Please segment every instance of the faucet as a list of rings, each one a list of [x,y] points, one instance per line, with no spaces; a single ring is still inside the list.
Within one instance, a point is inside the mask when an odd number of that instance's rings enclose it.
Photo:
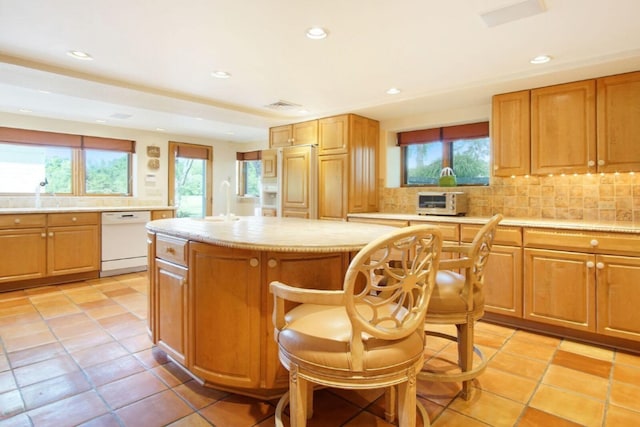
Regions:
[[[41,207],[41,202],[40,195],[42,188],[44,188],[48,183],[48,181],[46,177],[45,177],[44,181],[41,181],[35,188],[35,205],[36,209]]]
[[[226,187],[226,212],[225,217],[226,215],[226,220],[229,221],[230,219],[230,183],[228,179],[223,181],[221,185],[221,189]]]

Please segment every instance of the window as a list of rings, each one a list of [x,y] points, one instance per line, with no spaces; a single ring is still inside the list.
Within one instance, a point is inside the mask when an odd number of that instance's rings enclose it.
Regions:
[[[0,128],[0,194],[31,194],[36,192],[51,193],[58,195],[131,195],[132,155],[135,151],[135,141],[7,128]]]
[[[398,133],[398,143],[401,147],[402,153],[402,186],[437,186],[442,168],[451,167],[454,171],[458,185],[489,185],[490,143],[488,132],[488,122],[470,124]]]
[[[260,181],[262,173],[261,151],[251,151],[253,152],[237,153],[238,185],[238,195],[245,196],[260,197]]]

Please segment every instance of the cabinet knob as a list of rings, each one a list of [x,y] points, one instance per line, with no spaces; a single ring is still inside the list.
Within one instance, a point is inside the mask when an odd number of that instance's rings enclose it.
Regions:
[[[20,218],[16,218],[15,220],[14,218],[14,223],[16,224],[20,224],[21,221]]]
[[[54,233],[53,232],[49,232],[48,235],[49,237],[53,237],[54,235]]]
[[[596,264],[596,268],[601,270],[604,268],[604,264],[605,263],[599,262],[597,263]]]
[[[589,260],[586,264],[587,267],[589,268],[593,268],[595,266],[594,262],[590,261]]]
[[[71,220],[72,222],[76,222],[77,220],[77,218],[76,217],[72,217]]]
[[[46,237],[46,233],[41,233],[41,237],[44,238]]]
[[[589,160],[588,162],[588,166],[591,167],[595,166],[595,162],[593,160]]]
[[[166,218],[166,214],[162,214],[162,217],[163,219]]]
[[[601,159],[602,160],[598,160],[598,164],[599,166],[603,166],[605,165],[605,161]]]
[[[276,267],[278,263],[277,260],[273,259],[269,259],[268,262],[268,267],[273,268],[275,268]]]
[[[259,261],[256,257],[250,259],[249,264],[252,267],[257,267],[259,265]]]
[[[175,249],[171,247],[168,247],[164,250],[168,253],[171,254],[175,254]]]
[[[590,241],[590,245],[593,247],[599,246],[598,245],[599,243],[597,239],[593,239]]]

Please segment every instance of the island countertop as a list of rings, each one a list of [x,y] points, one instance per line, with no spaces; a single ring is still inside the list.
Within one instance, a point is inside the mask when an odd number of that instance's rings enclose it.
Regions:
[[[387,226],[337,221],[255,216],[233,217],[229,220],[222,216],[217,217],[161,219],[149,222],[146,228],[152,232],[166,234],[188,240],[212,244],[224,247],[265,251],[270,250],[283,252],[320,253],[353,252],[359,250],[372,240],[396,228]]]

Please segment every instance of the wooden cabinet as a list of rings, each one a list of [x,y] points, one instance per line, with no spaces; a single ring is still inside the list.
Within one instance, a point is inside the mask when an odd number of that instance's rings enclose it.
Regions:
[[[261,347],[261,293],[264,289],[261,285],[261,259],[259,251],[233,249],[195,242],[190,242],[189,271],[190,282],[193,284],[189,299],[189,342],[191,355],[187,367],[197,376],[213,383],[225,386],[244,388],[256,388],[260,385]]]
[[[315,218],[318,213],[313,210],[315,207],[314,199],[318,196],[313,193],[314,187],[313,182],[316,178],[315,176],[316,172],[315,165],[312,161],[313,155],[313,147],[292,147],[283,149],[282,154],[282,160],[283,164],[282,169],[282,196],[281,200],[283,217]]]
[[[597,168],[599,172],[615,172],[636,171],[640,170],[640,108],[640,72],[597,78]]]
[[[596,160],[596,91],[595,80],[587,80],[531,90],[531,174],[585,173],[591,171],[595,172]]]
[[[277,178],[277,150],[273,149],[269,150],[262,150],[261,154],[262,172],[262,178]]]
[[[172,218],[176,215],[174,210],[166,209],[168,210],[152,210],[151,213],[151,220],[163,219]]]
[[[24,283],[28,286],[46,283],[48,278],[52,282],[56,282],[56,277],[78,274],[91,273],[96,277],[100,267],[100,250],[99,213],[72,212],[68,213],[42,214],[0,215],[0,283],[13,283],[1,288],[1,291],[23,286],[12,282],[29,281]]]
[[[46,214],[30,214],[8,215],[0,215],[0,283],[39,278],[45,277],[47,272],[47,264],[46,257],[47,251]]]
[[[500,176],[525,175],[530,173],[530,90],[521,91],[493,96],[492,105],[492,132],[491,136],[493,147],[492,158],[494,176]]]
[[[270,133],[269,144],[270,148],[285,147],[295,145],[316,145],[318,142],[318,120],[310,120],[310,121],[274,127],[270,128]]]
[[[498,226],[494,240],[494,244],[488,261],[485,267],[484,291],[485,299],[485,311],[518,318],[522,317],[522,231],[520,227],[510,227]],[[461,224],[461,241],[470,244],[482,225]]]
[[[186,240],[160,234],[155,236],[152,244],[155,250],[152,274],[153,274],[151,298],[153,298],[151,315],[154,322],[150,322],[153,342],[160,348],[181,364],[185,365],[188,352],[187,345],[188,302],[189,288],[187,277],[187,250],[188,244]]]
[[[379,139],[379,123],[374,120],[352,114],[319,119],[319,184],[318,215],[320,219],[346,220],[348,213],[374,212],[378,210],[377,176],[377,158]]]

